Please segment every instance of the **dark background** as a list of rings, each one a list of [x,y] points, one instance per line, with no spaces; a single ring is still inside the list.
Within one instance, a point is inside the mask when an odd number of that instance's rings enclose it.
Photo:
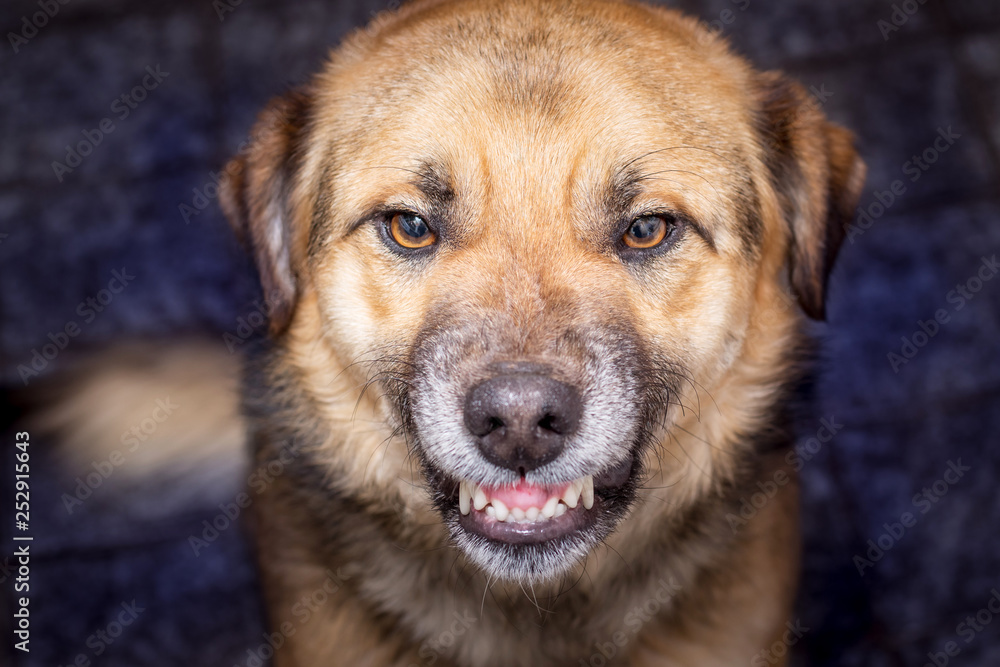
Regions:
[[[996,0],[815,2],[811,0],[682,0],[676,5],[722,27],[737,48],[762,67],[784,69],[824,94],[827,114],[856,131],[870,172],[861,207],[873,214],[869,227],[846,243],[832,281],[829,323],[821,329],[825,352],[813,427],[803,427],[802,442],[815,434],[823,417],[844,426],[803,468],[805,567],[798,617],[809,630],[792,648],[801,664],[920,666],[952,640],[961,651],[949,665],[1000,665],[1000,617],[970,637],[958,624],[985,607],[1000,584],[1000,448],[996,447],[1000,425],[1000,279],[988,280],[960,310],[947,294],[976,275],[983,259],[1000,252],[1000,7]],[[0,128],[0,373],[7,388],[23,387],[17,368],[76,315],[77,304],[107,286],[112,270],[124,267],[137,278],[72,341],[73,352],[135,334],[168,338],[199,332],[220,340],[259,295],[253,272],[213,202],[187,222],[182,214],[244,139],[262,103],[317,70],[328,48],[386,4],[244,0],[220,18],[211,0],[164,2],[71,0],[14,54],[7,32],[22,32],[22,17],[41,11],[36,2],[7,1],[0,10]],[[5,628],[0,663],[59,666],[82,652],[94,658],[86,638],[112,621],[121,604],[135,599],[146,610],[95,663],[103,665],[244,665],[246,650],[259,644],[263,627],[248,547],[238,531],[229,531],[197,558],[185,541],[215,510],[206,507],[139,522],[100,502],[69,518],[58,499],[64,488],[45,468],[43,447],[34,483],[33,652],[15,657]],[[108,116],[116,128],[60,183],[51,165]],[[906,511],[917,520],[861,577],[854,561]],[[893,369],[887,357],[942,308],[949,318],[906,365]],[[123,120],[111,105],[158,65],[170,75]],[[913,498],[959,461],[970,469],[924,514]],[[906,163],[932,146],[941,128],[960,136],[913,182]],[[877,21],[891,21],[895,5],[915,12],[885,39]],[[898,179],[906,190],[881,212],[871,206]],[[10,456],[4,456],[3,507],[9,508]],[[0,528],[4,555],[11,553],[7,517]],[[6,605],[11,600],[10,574],[0,571]],[[7,403],[3,418],[8,425],[19,409]]]

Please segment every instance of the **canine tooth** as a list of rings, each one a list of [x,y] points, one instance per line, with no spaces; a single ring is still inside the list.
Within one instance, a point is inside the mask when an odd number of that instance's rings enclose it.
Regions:
[[[562,497],[562,501],[570,508],[574,508],[577,506],[581,489],[579,480],[570,483]]]
[[[530,507],[529,509],[525,511],[525,515],[528,520],[533,522],[538,519],[540,512],[538,508],[534,507]]]
[[[556,511],[557,505],[559,505],[559,499],[555,497],[550,497],[544,506],[541,511],[542,516],[548,519],[553,517]]]
[[[473,504],[476,510],[482,510],[489,502],[485,494],[479,486],[477,485],[473,494],[472,493],[473,500]]]
[[[520,508],[515,507],[510,509],[511,513],[517,521],[523,521],[525,518],[525,512]]]
[[[494,499],[491,504],[495,511],[496,520],[502,522],[507,520],[510,512],[502,501]]]
[[[465,481],[460,481],[460,510],[462,515],[468,515],[470,511],[470,491],[468,487],[468,483]]]
[[[589,475],[583,479],[582,500],[585,509],[591,509],[594,504],[594,492],[593,477]]]
[[[493,506],[492,505],[488,505],[485,509],[486,512],[489,517],[496,519],[496,512]]]
[[[559,502],[555,510],[554,516],[557,517],[561,516],[566,513],[569,509],[565,503]]]

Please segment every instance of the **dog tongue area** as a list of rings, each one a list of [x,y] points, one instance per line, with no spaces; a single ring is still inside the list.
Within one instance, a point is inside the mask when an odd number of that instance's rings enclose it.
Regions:
[[[509,508],[515,508],[527,509],[533,507],[540,508],[544,506],[550,497],[561,497],[569,484],[564,484],[558,487],[544,487],[528,483],[523,477],[516,486],[498,487],[481,487],[488,498],[499,500]]]

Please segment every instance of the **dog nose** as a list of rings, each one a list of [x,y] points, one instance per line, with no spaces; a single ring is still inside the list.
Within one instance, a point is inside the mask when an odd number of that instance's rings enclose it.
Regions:
[[[496,376],[477,385],[467,394],[464,410],[464,417],[467,428],[477,438],[480,451],[492,463],[524,474],[555,459],[562,452],[566,439],[577,429],[582,411],[581,399],[578,391],[572,386],[538,373],[519,373]]]

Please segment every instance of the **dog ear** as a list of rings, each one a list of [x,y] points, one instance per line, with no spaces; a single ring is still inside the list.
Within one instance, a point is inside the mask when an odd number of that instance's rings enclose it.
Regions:
[[[775,72],[760,74],[759,100],[766,158],[790,233],[788,263],[791,286],[804,312],[813,319],[824,320],[827,279],[858,202],[865,179],[866,166],[855,151],[853,133],[827,121],[816,100],[800,85]]]
[[[294,229],[294,207],[289,198],[294,180],[310,106],[310,97],[302,90],[273,100],[259,116],[248,141],[228,164],[219,191],[220,204],[235,232],[254,258],[266,299],[270,302],[270,333],[275,336],[286,329],[292,317],[300,288],[295,259],[295,239],[299,230]]]

